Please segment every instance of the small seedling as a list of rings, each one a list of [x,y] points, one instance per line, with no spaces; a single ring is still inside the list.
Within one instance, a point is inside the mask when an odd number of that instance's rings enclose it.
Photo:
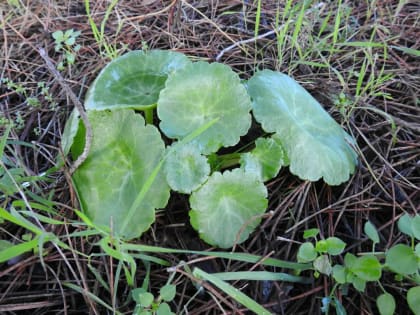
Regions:
[[[304,238],[315,238],[315,247],[312,242],[304,242],[299,248],[297,258],[298,262],[312,262],[316,278],[320,273],[328,276],[332,276],[336,283],[329,297],[323,299],[322,311],[328,314],[329,307],[333,305],[340,314],[345,314],[343,307],[334,295],[334,291],[337,286],[344,288],[351,284],[357,291],[364,292],[367,282],[376,281],[383,292],[376,300],[377,307],[381,315],[393,315],[397,306],[394,297],[384,289],[380,282],[381,277],[383,272],[388,271],[394,272],[399,280],[406,280],[410,283],[416,285],[407,291],[407,303],[414,314],[419,314],[420,297],[418,293],[420,289],[420,242],[420,215],[412,216],[405,214],[398,220],[398,226],[401,232],[411,237],[412,241],[411,246],[403,244],[396,244],[385,252],[375,252],[375,245],[379,243],[380,239],[378,232],[371,222],[367,221],[364,228],[366,234],[373,243],[372,253],[365,253],[359,257],[347,252],[344,257],[344,265],[338,264],[334,265],[331,257],[343,253],[346,244],[338,238],[332,237],[317,242],[318,229],[312,229],[304,231]],[[380,257],[385,256],[385,261],[381,264]]]
[[[6,88],[24,97],[28,105],[36,108],[41,106],[41,102],[42,98],[49,103],[52,110],[55,110],[57,103],[54,101],[52,96],[49,91],[49,87],[42,81],[37,83],[37,88],[34,93],[30,93],[26,87],[21,83],[17,83],[13,81],[8,78],[2,78],[1,83],[5,84]],[[37,95],[41,95],[41,100]],[[36,94],[37,96],[32,96]]]
[[[131,293],[134,300],[137,304],[135,309],[132,315],[172,315],[176,314],[172,312],[168,303],[172,301],[175,297],[176,293],[176,286],[172,284],[167,284],[160,288],[159,292],[159,296],[157,298],[151,293],[142,288],[132,289]]]
[[[81,46],[78,44],[76,44],[76,38],[82,33],[79,31],[74,31],[73,29],[69,29],[64,32],[61,30],[56,31],[51,35],[54,39],[55,43],[55,51],[63,53],[65,60],[58,63],[57,68],[59,70],[64,70],[66,65],[72,65],[75,63],[76,53],[80,50]]]

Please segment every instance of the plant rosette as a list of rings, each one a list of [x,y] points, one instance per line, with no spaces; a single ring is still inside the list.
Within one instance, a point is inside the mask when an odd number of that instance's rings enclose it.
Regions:
[[[224,248],[228,248],[245,241],[258,225],[267,207],[267,189],[263,183],[277,176],[282,166],[290,166],[290,171],[304,180],[314,181],[321,179],[331,185],[338,185],[349,179],[357,164],[357,155],[353,148],[354,141],[304,88],[287,75],[267,70],[257,72],[245,85],[231,68],[219,63],[193,62],[181,53],[159,50],[133,51],[115,59],[101,71],[88,90],[85,106],[92,130],[93,141],[87,158],[72,176],[73,181],[83,212],[97,225],[112,231],[114,236],[127,240],[139,237],[155,221],[155,211],[166,207],[171,189],[184,194],[190,194],[190,221],[202,239],[212,245]],[[74,159],[82,154],[85,144],[85,127],[75,110],[67,122],[63,135],[63,151]],[[250,131],[252,115],[270,136],[257,138],[251,151],[220,154],[220,149],[232,148]],[[164,146],[168,139],[173,142],[168,146]]]

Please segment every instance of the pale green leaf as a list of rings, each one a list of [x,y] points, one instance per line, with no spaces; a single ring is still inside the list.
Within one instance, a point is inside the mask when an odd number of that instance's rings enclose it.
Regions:
[[[146,107],[157,103],[160,91],[164,88],[167,76],[190,63],[189,59],[185,55],[176,52],[160,50],[152,50],[150,51],[132,51],[115,59],[106,66],[99,74],[88,90],[85,101],[85,109],[90,110],[121,108],[143,109]]]
[[[254,175],[247,173],[240,169],[236,169],[231,171],[226,171],[222,174],[218,172],[213,173],[209,178],[207,182],[191,195],[190,200],[191,207],[190,216],[191,225],[199,232],[201,238],[208,243],[223,248],[228,248],[245,241],[261,220],[260,216],[265,212],[268,203],[267,198],[267,190],[263,183]]]
[[[137,301],[135,302],[140,303],[140,295],[143,293],[148,292],[143,288],[136,288],[131,290],[131,295],[134,301]]]
[[[406,245],[402,244],[397,244],[389,249],[386,253],[386,257],[385,262],[388,267],[393,271],[399,274],[408,275],[416,273],[418,271],[417,258],[412,248]]]
[[[334,255],[338,255],[342,253],[344,251],[346,244],[345,242],[344,242],[340,239],[336,237],[330,237],[325,240],[327,245],[327,250],[326,248],[327,253],[334,256]]]
[[[416,286],[409,289],[407,293],[407,301],[409,306],[411,310],[415,315],[419,315],[420,313],[420,286]]]
[[[313,265],[315,269],[316,270],[321,273],[326,275],[330,275],[332,272],[332,267],[329,259],[327,255],[321,255],[314,260]]]
[[[155,209],[165,207],[169,197],[169,190],[162,172],[158,173],[154,181],[150,182],[149,177],[153,176],[164,154],[164,144],[157,129],[150,125],[145,126],[143,117],[131,110],[117,110],[113,111],[92,111],[88,112],[93,134],[93,140],[88,157],[73,175],[74,184],[83,210],[96,225],[110,227],[115,236],[130,239],[140,236],[155,221]],[[141,193],[145,194],[139,201],[137,197]]]
[[[418,240],[420,240],[420,215],[418,214],[417,214],[412,218],[411,225],[411,229],[415,238]]]
[[[394,314],[396,307],[395,299],[394,298],[391,294],[387,293],[383,293],[377,298],[376,302],[380,315],[390,315]]]
[[[382,271],[382,267],[378,260],[376,256],[371,255],[368,255],[357,258],[354,263],[350,269],[350,271],[354,273],[357,277],[366,281],[375,281],[380,279]]]
[[[303,236],[304,239],[309,239],[307,238],[315,237],[319,234],[320,230],[316,228],[312,228],[314,229],[309,229],[304,231]]]
[[[153,302],[154,298],[153,294],[152,294],[148,292],[141,292],[143,293],[139,293],[138,299],[139,301],[139,305],[140,303],[142,307],[147,307],[151,306],[152,302]]]
[[[411,237],[414,237],[414,234],[412,228],[412,217],[408,214],[407,213],[402,216],[399,219],[397,224],[400,231],[405,234]]]
[[[161,303],[158,307],[157,312],[156,310],[156,315],[171,315],[175,313],[171,312],[170,307],[167,303]]]
[[[364,231],[365,233],[373,243],[379,243],[379,236],[377,231],[374,225],[369,221],[367,221],[364,226]]]
[[[337,281],[337,283],[343,284],[347,282],[347,272],[345,267],[341,265],[338,264],[333,266],[332,271],[333,278]]]
[[[272,179],[279,173],[281,166],[289,164],[285,151],[282,146],[278,136],[274,136],[270,138],[258,138],[255,142],[256,147],[250,152],[242,154],[240,159],[241,167],[247,172],[252,172],[261,178],[262,181],[266,181]]]
[[[315,181],[323,178],[325,182],[331,185],[338,185],[348,180],[350,175],[354,172],[357,161],[357,155],[352,146],[355,142],[332,118],[322,107],[306,90],[290,77],[284,74],[268,70],[264,70],[256,73],[248,82],[248,89],[253,101],[253,112],[257,121],[261,123],[264,130],[268,132],[276,132],[280,137],[290,162],[290,171],[301,178],[306,180]]]
[[[344,260],[346,267],[350,269],[356,264],[357,258],[356,256],[350,253],[346,253]]]
[[[173,300],[176,294],[176,286],[171,284],[169,284],[162,286],[159,292],[160,292],[160,296],[163,300],[168,302]]]
[[[64,35],[63,31],[59,30],[57,31],[56,31],[52,33],[52,37],[58,42],[60,42],[64,39]]]
[[[211,64],[204,62],[195,62],[169,76],[165,88],[161,91],[158,102],[157,114],[161,120],[160,128],[169,138],[182,139],[201,126],[214,119],[219,120],[193,141],[198,143],[203,154],[215,153],[219,148],[232,146],[238,143],[241,136],[246,134],[251,124],[251,102],[245,88],[241,83],[238,75],[231,70],[228,66],[216,63]]]
[[[306,243],[301,244],[298,250],[297,257],[297,261],[300,262],[310,262],[316,259],[317,255],[317,253],[312,243],[308,242],[304,242]]]
[[[183,193],[190,193],[198,188],[208,177],[210,173],[210,166],[207,161],[207,158],[201,154],[197,147],[194,143],[182,144],[176,143],[170,148],[165,164],[164,169],[167,181],[170,187],[174,190]]]
[[[316,251],[320,253],[327,253],[328,249],[328,245],[326,240],[319,240],[321,241],[317,241],[315,247]]]
[[[352,283],[353,285],[358,291],[363,292],[365,290],[366,284],[366,280],[362,279],[358,277],[354,277],[352,280]]]

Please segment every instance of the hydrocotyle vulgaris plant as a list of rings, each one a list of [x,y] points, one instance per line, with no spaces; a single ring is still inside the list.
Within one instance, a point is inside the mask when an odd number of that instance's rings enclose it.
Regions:
[[[83,212],[96,224],[112,231],[113,235],[126,240],[138,237],[155,221],[155,210],[167,206],[170,190],[190,195],[190,221],[202,239],[212,245],[227,248],[244,241],[259,223],[267,207],[267,191],[264,182],[276,177],[282,166],[290,166],[290,171],[304,180],[316,181],[322,178],[330,185],[337,185],[349,179],[357,163],[357,155],[353,148],[354,141],[304,88],[286,74],[268,70],[259,71],[245,83],[228,66],[218,63],[192,62],[183,54],[170,51],[153,50],[130,52],[114,60],[103,69],[90,87],[84,104],[92,127],[93,140],[88,157],[72,176]],[[84,151],[85,127],[75,111],[67,123],[63,136],[63,150],[75,159]],[[247,152],[220,154],[220,149],[234,146],[251,130],[252,114],[269,136],[257,138],[254,148]],[[165,147],[164,138],[173,142]]]

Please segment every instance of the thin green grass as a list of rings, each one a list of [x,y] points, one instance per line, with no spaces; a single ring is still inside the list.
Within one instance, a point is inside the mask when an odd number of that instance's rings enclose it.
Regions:
[[[105,15],[101,22],[99,30],[94,20],[90,11],[90,0],[85,0],[85,8],[88,18],[89,23],[94,37],[99,46],[100,50],[104,49],[106,57],[110,59],[115,59],[118,55],[118,50],[115,45],[109,43],[105,35],[105,27],[114,7],[118,4],[119,0],[112,0],[105,12]]]

